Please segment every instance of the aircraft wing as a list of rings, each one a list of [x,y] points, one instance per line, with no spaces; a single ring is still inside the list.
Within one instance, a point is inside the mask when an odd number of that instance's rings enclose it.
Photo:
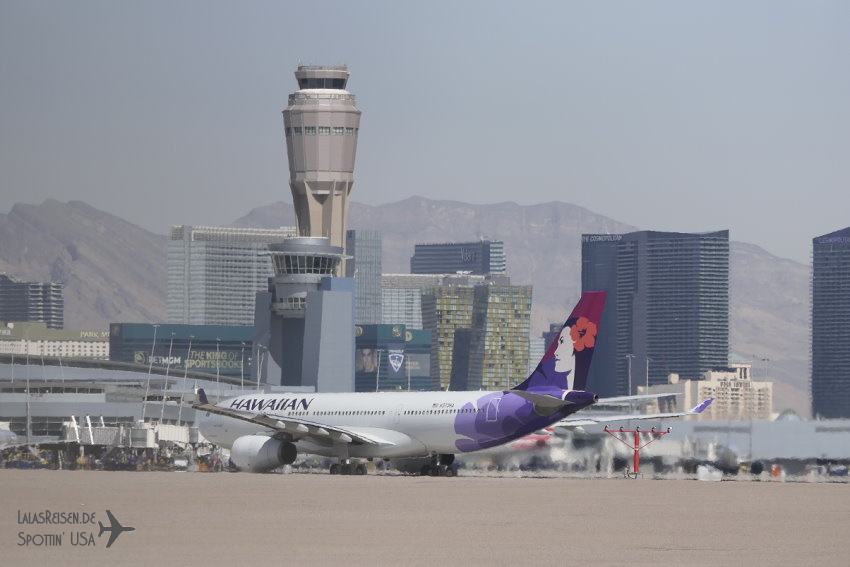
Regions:
[[[0,450],[17,446],[25,443],[21,442],[15,433],[9,430],[4,429],[0,429]]]
[[[648,394],[600,398],[595,405],[610,406],[618,406],[629,405],[634,402],[647,402],[662,398],[677,396],[682,395],[679,393],[661,393],[659,394]]]
[[[569,417],[554,424],[557,427],[577,427],[585,425],[591,425],[617,421],[674,418],[689,415],[694,415],[702,413],[714,400],[714,398],[709,398],[688,411],[650,414],[631,414],[609,415],[594,417]]]
[[[198,389],[198,402],[192,405],[194,409],[253,423],[263,426],[277,433],[284,433],[293,440],[306,439],[323,443],[335,441],[346,443],[374,445],[393,445],[396,444],[370,431],[356,430],[316,423],[305,420],[289,417],[276,417],[263,414],[221,407],[209,403],[203,389]]]

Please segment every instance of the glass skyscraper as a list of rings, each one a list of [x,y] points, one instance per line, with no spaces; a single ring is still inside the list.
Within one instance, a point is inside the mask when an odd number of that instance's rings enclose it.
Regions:
[[[264,229],[197,226],[181,225],[172,227],[168,250],[167,270],[168,274],[167,301],[169,323],[205,325],[253,325],[256,292],[267,291],[269,278],[275,274],[268,253],[269,244],[282,242],[287,238],[295,236],[295,228]]]
[[[511,386],[525,378],[528,358],[532,286],[518,286],[466,277],[446,277],[443,284],[422,292],[423,326],[432,332],[433,347],[432,356],[432,373],[442,389],[450,386],[452,390],[503,389]]]
[[[479,285],[474,288],[472,333],[469,354],[469,373],[465,389],[470,390],[478,389],[491,390],[507,389],[521,382],[527,375],[532,294],[532,286],[494,285]]]
[[[700,234],[643,231],[618,235],[586,234],[582,236],[582,291],[607,291],[608,295],[589,379],[592,390],[602,396],[625,395],[640,386],[667,383],[669,374],[676,373],[684,379],[699,380],[703,372],[728,367],[729,289],[729,251],[728,230]]]
[[[489,274],[502,275],[506,273],[506,258],[503,241],[480,240],[472,242],[458,243],[420,244],[415,245],[414,255],[411,259],[411,274],[451,274],[462,272],[479,275],[485,275]]]
[[[409,329],[423,329],[421,292],[432,287],[440,285],[443,277],[439,275],[393,274],[382,274],[382,323],[387,324],[403,324]]]
[[[5,323],[12,322],[44,322],[49,329],[64,329],[64,307],[63,284],[56,282],[27,282],[15,280],[0,273],[0,321]]]
[[[836,419],[850,419],[850,328],[850,227],[813,239],[812,286],[811,390],[812,402],[812,415],[817,418]]]
[[[382,289],[381,285],[382,271],[382,236],[380,231],[362,230],[348,230],[346,234],[346,253],[349,258],[345,263],[346,277],[353,277],[355,281],[355,323],[363,325],[382,323]]]

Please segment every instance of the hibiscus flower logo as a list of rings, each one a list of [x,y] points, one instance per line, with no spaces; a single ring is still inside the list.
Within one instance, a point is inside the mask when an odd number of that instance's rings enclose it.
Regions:
[[[587,348],[593,348],[595,345],[595,340],[597,333],[597,325],[583,316],[578,318],[576,322],[570,329],[570,334],[575,351],[579,352]]]

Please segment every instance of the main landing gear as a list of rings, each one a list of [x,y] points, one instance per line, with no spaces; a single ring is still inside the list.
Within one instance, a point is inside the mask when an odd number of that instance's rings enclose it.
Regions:
[[[453,477],[457,476],[457,468],[453,465],[454,459],[454,454],[442,454],[433,456],[430,464],[423,465],[420,472],[421,476],[428,476],[437,477],[441,476],[448,477]]]
[[[347,460],[343,462],[331,464],[329,468],[329,474],[334,475],[367,475],[367,467],[365,463],[353,463]]]

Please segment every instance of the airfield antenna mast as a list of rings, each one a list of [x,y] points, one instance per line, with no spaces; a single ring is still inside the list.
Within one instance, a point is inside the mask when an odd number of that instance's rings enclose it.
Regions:
[[[640,474],[640,450],[672,431],[670,427],[658,432],[654,426],[648,431],[641,431],[640,427],[636,426],[634,430],[626,430],[622,427],[612,431],[605,425],[604,431],[631,449],[634,453],[633,460],[633,470],[630,472],[626,469],[626,476],[633,478],[637,478]],[[645,443],[641,443],[641,433],[648,434],[648,439]],[[633,443],[626,440],[627,434],[633,434]]]

